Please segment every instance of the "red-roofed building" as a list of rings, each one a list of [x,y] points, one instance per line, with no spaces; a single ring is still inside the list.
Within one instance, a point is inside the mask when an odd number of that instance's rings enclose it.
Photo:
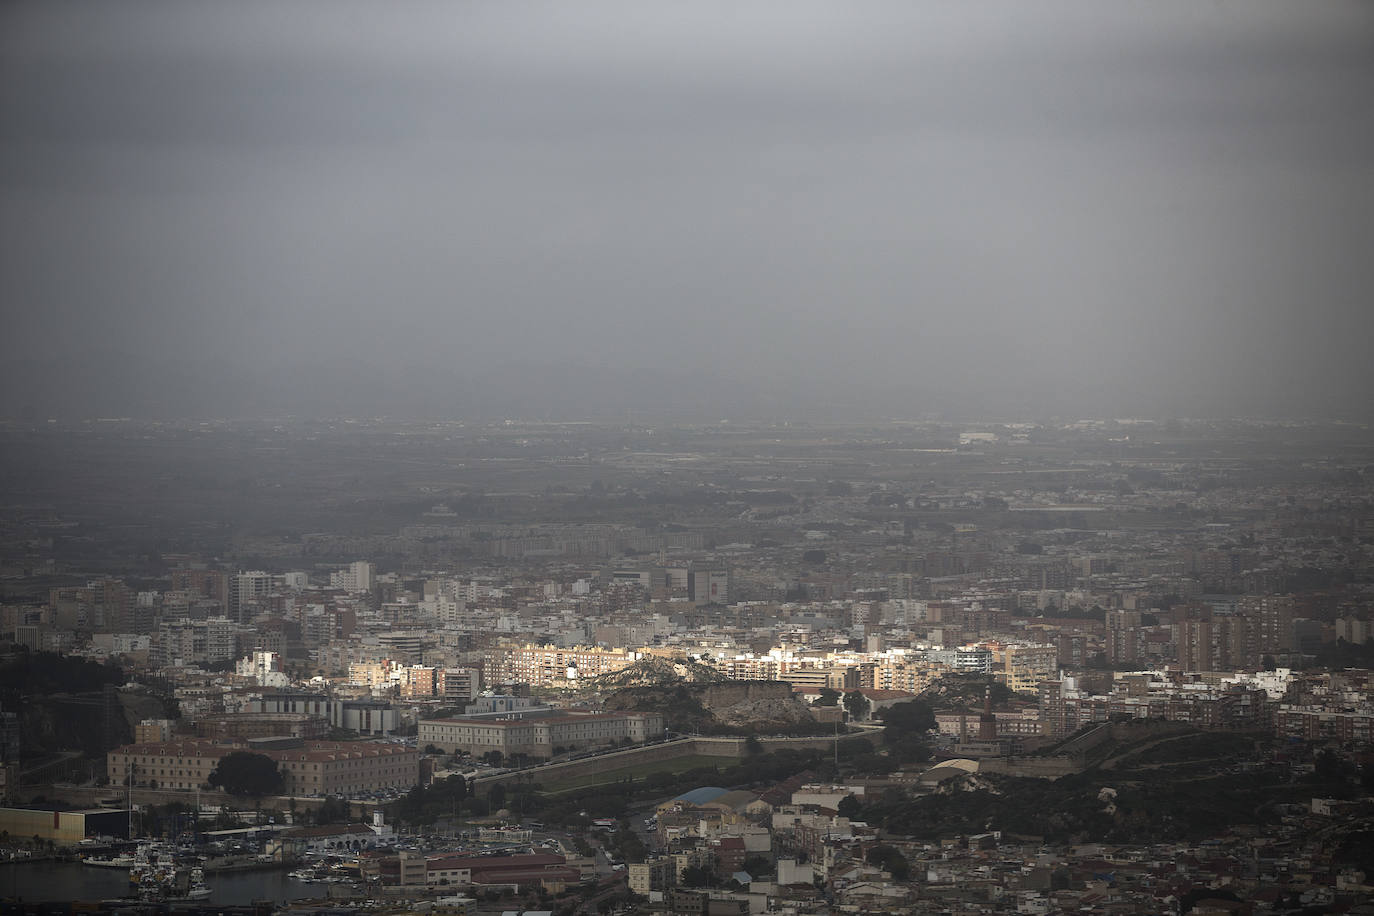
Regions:
[[[427,860],[426,883],[432,886],[443,885],[508,886],[517,887],[539,885],[552,890],[580,880],[580,873],[575,867],[567,866],[565,857],[555,854],[527,854],[506,856],[441,856]]]
[[[419,783],[419,753],[415,748],[402,745],[367,742],[343,742],[309,741],[299,748],[266,750],[262,752],[277,761],[286,779],[285,793],[301,795],[354,794],[386,788],[411,788]]]

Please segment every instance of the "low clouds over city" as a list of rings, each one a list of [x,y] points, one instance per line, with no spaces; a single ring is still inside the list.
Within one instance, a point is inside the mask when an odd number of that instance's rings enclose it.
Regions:
[[[633,408],[683,414],[922,413],[1354,414],[1364,411],[1374,203],[1374,137],[1366,111],[1374,81],[1369,7],[1225,2],[1193,5],[689,4],[188,4],[81,8],[12,3],[0,15],[0,291],[5,307],[3,410],[140,416],[214,414],[572,415]]]

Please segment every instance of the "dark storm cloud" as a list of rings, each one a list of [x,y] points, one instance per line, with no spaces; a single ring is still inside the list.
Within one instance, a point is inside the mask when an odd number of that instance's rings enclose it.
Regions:
[[[638,402],[687,410],[795,410],[807,404],[872,411],[1352,411],[1373,380],[1363,356],[1374,232],[1371,12],[1364,4],[453,4],[295,4],[9,5],[0,15],[0,286],[6,315],[7,407],[95,397],[83,409],[109,411],[585,410]],[[59,354],[67,373],[35,372],[27,361]]]

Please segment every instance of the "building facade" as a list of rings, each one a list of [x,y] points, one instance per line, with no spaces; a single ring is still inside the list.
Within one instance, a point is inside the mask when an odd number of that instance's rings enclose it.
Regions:
[[[596,714],[553,715],[501,718],[460,717],[444,719],[422,720],[419,725],[418,746],[433,745],[446,753],[465,752],[479,755],[495,750],[505,755],[522,754],[538,757],[552,757],[555,748],[573,749],[608,746],[623,741],[638,743],[662,736],[664,728],[663,716],[655,713],[608,713]]]
[[[416,749],[401,745],[366,742],[343,742],[288,739],[258,748],[243,739],[188,739],[127,745],[111,750],[107,756],[107,771],[112,783],[169,789],[192,790],[205,787],[222,758],[236,751],[259,752],[277,763],[285,779],[282,793],[297,795],[349,795],[389,788],[410,788],[419,782],[419,755]]]

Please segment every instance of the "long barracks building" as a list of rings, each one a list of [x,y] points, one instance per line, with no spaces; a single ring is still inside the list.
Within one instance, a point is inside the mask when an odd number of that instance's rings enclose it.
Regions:
[[[505,755],[521,753],[536,757],[551,757],[556,747],[571,749],[606,746],[623,740],[638,743],[662,736],[664,729],[664,718],[658,713],[554,714],[533,712],[498,718],[484,717],[458,717],[445,719],[423,720],[419,723],[417,744],[422,747],[433,745],[447,753],[462,751],[480,755],[495,749]]]
[[[366,741],[344,742],[292,739],[279,739],[268,742],[251,742],[240,739],[189,739],[126,745],[112,750],[107,754],[107,771],[112,784],[123,784],[127,778],[136,786],[192,790],[205,785],[222,757],[239,750],[260,753],[276,761],[285,778],[283,793],[302,796],[347,795],[387,788],[410,788],[419,782],[419,753],[414,747]]]

